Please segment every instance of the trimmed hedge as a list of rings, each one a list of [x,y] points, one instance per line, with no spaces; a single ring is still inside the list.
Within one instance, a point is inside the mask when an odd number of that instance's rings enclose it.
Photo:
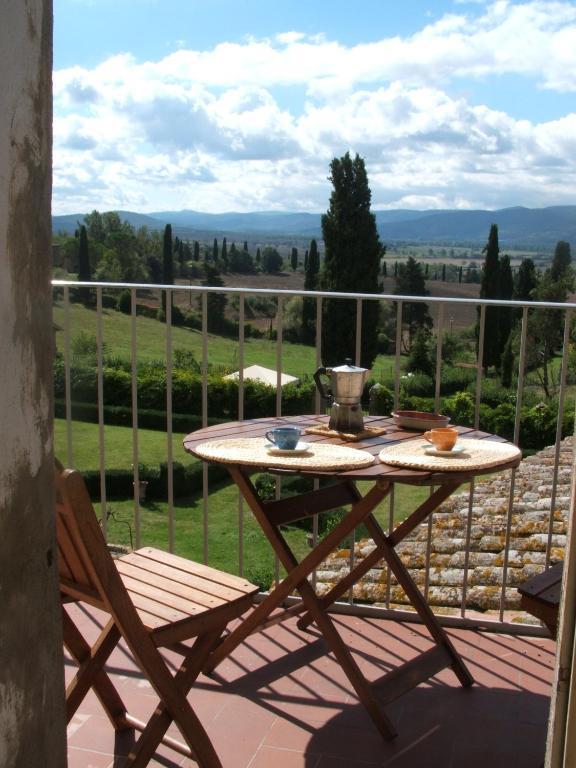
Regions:
[[[173,412],[180,414],[200,414],[202,410],[202,377],[200,373],[191,370],[175,368],[172,377],[172,392]],[[163,365],[138,367],[138,408],[143,410],[162,412],[166,406],[166,373]],[[224,420],[238,419],[238,381],[225,379],[221,374],[210,373],[208,377],[208,412]],[[125,366],[113,366],[105,364],[102,372],[104,403],[106,407],[120,407],[130,409],[132,404],[131,373]],[[274,388],[252,380],[245,380],[244,385],[244,414],[247,419],[274,415],[276,407],[276,393]],[[289,384],[282,389],[283,414],[290,415],[309,413],[314,409],[315,386],[311,378],[301,382]],[[70,370],[72,399],[78,403],[95,403],[97,399],[97,381],[96,368],[91,366],[72,365]],[[57,358],[54,367],[54,394],[56,399],[65,399],[65,371],[63,359]]]
[[[173,462],[173,485],[175,498],[183,498],[202,491],[203,483],[202,461],[186,466],[178,462]],[[164,462],[156,469],[143,464],[139,471],[139,479],[148,482],[146,493],[148,499],[166,499],[168,492],[168,465]],[[133,480],[133,474],[131,470],[106,470],[106,493],[107,499],[124,499],[133,497],[134,493]],[[90,497],[96,501],[100,501],[100,474],[98,470],[86,470],[82,472]],[[210,484],[223,482],[230,479],[228,472],[224,466],[216,465],[208,467]]]
[[[103,406],[103,419],[105,424],[116,426],[132,427],[132,408],[123,406]],[[160,411],[138,408],[138,426],[145,429],[159,430],[165,432],[167,428],[166,411]],[[200,416],[183,414],[172,412],[172,428],[174,432],[188,433],[202,427],[202,421]],[[92,423],[98,423],[98,407],[97,403],[72,402],[71,411],[74,420]],[[58,418],[66,418],[66,405],[64,399],[58,398],[54,405],[54,415]],[[213,418],[208,418],[208,425],[224,423],[229,419]]]

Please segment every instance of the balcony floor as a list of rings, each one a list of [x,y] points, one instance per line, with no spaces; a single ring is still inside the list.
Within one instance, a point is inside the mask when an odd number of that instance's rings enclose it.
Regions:
[[[351,690],[351,686],[315,631],[302,634],[291,620],[252,637],[215,671],[213,678],[201,676],[189,697],[212,740],[225,768],[369,768],[376,765],[397,768],[510,768],[539,768],[543,763],[555,648],[551,640],[452,629],[448,632],[469,666],[477,685],[462,690],[451,670],[445,670],[387,707],[386,711],[400,734],[391,742],[383,741]],[[337,625],[368,679],[374,679],[431,645],[426,630],[420,625],[348,616],[335,616]],[[123,744],[118,744],[116,759],[114,733],[95,696],[90,693],[68,727],[69,768],[121,768]],[[120,646],[111,657],[112,677],[132,714],[145,720],[156,704],[154,693],[135,667],[129,655]],[[95,637],[103,618],[96,610],[70,609],[86,637]],[[168,767],[197,765],[162,746],[150,765]],[[66,663],[67,680],[73,673],[73,663]]]

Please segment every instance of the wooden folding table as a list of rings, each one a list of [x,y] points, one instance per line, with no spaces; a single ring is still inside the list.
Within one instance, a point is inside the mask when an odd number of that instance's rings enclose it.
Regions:
[[[304,439],[313,444],[340,445],[356,449],[375,458],[373,463],[362,468],[321,470],[301,468],[295,470],[273,467],[264,459],[261,464],[238,462],[228,459],[208,458],[224,463],[285,569],[286,575],[236,629],[220,643],[209,659],[205,671],[210,672],[251,634],[277,621],[277,613],[272,620],[270,615],[280,607],[292,592],[297,591],[303,600],[296,605],[282,611],[282,619],[302,613],[297,625],[302,629],[313,621],[347,676],[357,695],[383,737],[389,739],[396,735],[395,728],[381,707],[450,666],[463,686],[471,686],[474,681],[464,662],[430,608],[396,551],[397,545],[458,488],[480,474],[491,473],[518,466],[520,454],[487,468],[461,471],[436,471],[413,469],[385,464],[377,457],[384,448],[416,440],[422,445],[422,434],[398,429],[391,418],[374,417],[366,419],[366,426],[375,430],[385,428],[385,433],[353,443],[317,435],[306,435]],[[347,646],[340,636],[327,610],[340,597],[381,560],[385,560],[413,607],[428,630],[434,643],[433,647],[392,671],[372,685],[366,681]],[[187,451],[204,459],[209,456],[203,448],[221,442],[264,437],[265,433],[276,426],[297,424],[302,430],[328,420],[318,415],[251,420],[207,427],[185,437],[184,446]],[[323,597],[317,596],[308,578],[326,557],[362,523],[366,527],[376,546],[374,550],[362,560]],[[348,505],[351,510],[299,563],[282,533],[281,526],[325,512]],[[432,494],[389,534],[385,533],[375,518],[374,510],[388,495],[396,482],[433,487]],[[275,500],[262,500],[250,478],[253,473],[263,471],[331,479],[329,484],[297,496]],[[459,427],[462,438],[503,442],[499,437]],[[368,481],[372,486],[363,496],[355,485],[360,481]]]

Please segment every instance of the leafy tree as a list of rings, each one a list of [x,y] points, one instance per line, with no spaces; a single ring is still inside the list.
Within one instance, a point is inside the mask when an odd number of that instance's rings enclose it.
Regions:
[[[229,261],[229,270],[234,273],[243,273],[248,274],[254,272],[254,263],[250,253],[246,250],[237,250],[234,243],[233,243],[230,250]]]
[[[105,231],[101,214],[96,209],[90,214],[85,215],[84,220],[90,240],[100,243],[104,243],[105,239]]]
[[[423,373],[429,376],[433,376],[434,366],[432,361],[429,340],[431,335],[421,326],[416,332],[411,347],[407,365],[410,372],[419,373]]]
[[[428,296],[429,292],[425,286],[425,280],[421,266],[411,255],[405,264],[399,264],[398,272],[394,294],[409,296]],[[402,306],[402,324],[407,330],[407,347],[409,351],[419,329],[429,332],[433,325],[427,303],[423,302],[404,302]]]
[[[325,252],[320,281],[321,287],[329,291],[375,293],[380,289],[378,280],[382,248],[377,231],[375,217],[370,210],[371,196],[364,161],[358,154],[353,160],[348,152],[341,158],[334,158],[330,164],[331,173],[329,178],[333,185],[329,208],[322,218],[322,229],[325,246]],[[324,304],[322,351],[324,362],[329,365],[343,362],[346,358],[354,357],[356,328],[355,301],[327,299]],[[362,348],[359,352],[361,364],[369,369],[377,355],[378,335],[378,301],[363,301],[362,316]]]
[[[173,247],[172,234],[172,228],[170,224],[167,224],[164,229],[163,244],[163,258],[162,265],[163,269],[162,278],[164,285],[173,285],[174,281]],[[166,312],[166,292],[162,292],[162,304],[164,312]]]
[[[310,244],[310,248],[306,252],[307,256],[304,283],[304,290],[309,291],[317,290],[318,286],[320,263],[316,239],[313,239]],[[304,344],[313,344],[315,339],[316,311],[316,300],[311,298],[304,298],[302,306],[302,332],[301,337]]]
[[[531,258],[524,258],[521,263],[515,277],[514,282],[513,299],[520,301],[526,301],[531,300],[534,291],[537,286],[538,282],[535,265]]]
[[[480,298],[493,299],[500,298],[500,272],[498,230],[498,226],[492,223],[487,244],[484,249],[485,259],[480,288]],[[487,306],[485,316],[484,343],[482,365],[486,371],[491,366],[499,366],[502,349],[501,336],[499,332],[499,308]],[[479,323],[476,331],[479,335]]]
[[[86,226],[81,225],[79,232],[78,259],[78,281],[87,282],[91,280],[91,271],[87,232]],[[81,302],[86,305],[90,304],[91,298],[91,292],[89,288],[85,287],[78,290],[78,294]]]
[[[291,267],[293,271],[296,271],[298,266],[298,249],[294,246],[291,251]]]
[[[529,356],[528,363],[530,367],[539,368],[540,381],[547,398],[552,397],[552,392],[549,369],[549,364],[557,349],[561,346],[563,338],[563,312],[558,309],[537,309],[529,321]],[[535,301],[565,303],[567,300],[567,280],[554,281],[551,268],[543,276],[534,292]]]
[[[150,282],[157,284],[162,284],[162,263],[160,259],[156,256],[153,255],[148,257],[147,261],[147,265],[149,274]]]
[[[274,274],[282,270],[282,258],[277,249],[271,246],[268,246],[263,249],[261,262],[262,264],[262,270],[267,273]]]

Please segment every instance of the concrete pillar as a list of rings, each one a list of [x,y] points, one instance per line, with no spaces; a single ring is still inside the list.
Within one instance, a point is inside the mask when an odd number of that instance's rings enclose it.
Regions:
[[[66,765],[65,720],[61,631],[57,587],[57,557],[54,533],[52,440],[52,401],[51,236],[52,0],[2,0],[0,15],[0,324],[0,767],[5,768],[59,768]]]

